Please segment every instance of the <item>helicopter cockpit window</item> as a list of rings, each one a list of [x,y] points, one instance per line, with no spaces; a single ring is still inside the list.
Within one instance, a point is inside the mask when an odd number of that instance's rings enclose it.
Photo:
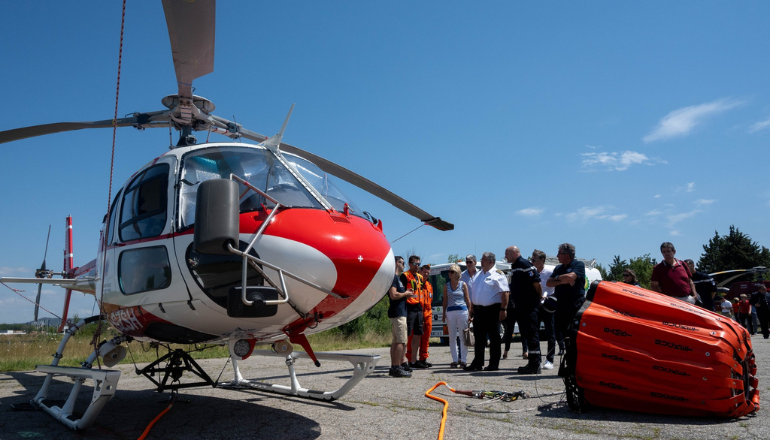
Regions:
[[[322,208],[321,204],[315,199],[272,153],[265,149],[237,147],[215,147],[193,151],[184,157],[181,177],[180,210],[182,229],[195,223],[195,207],[197,190],[200,183],[207,180],[219,178],[229,179],[231,173],[239,176],[277,200],[284,206]],[[240,185],[239,194],[244,194],[240,201],[240,213],[260,210],[262,205],[271,208],[274,204],[254,191],[246,191],[244,185]]]
[[[119,232],[121,240],[126,241],[157,236],[161,234],[166,223],[167,201],[167,183],[169,168],[168,164],[160,164],[144,171],[137,176],[126,190],[122,201]]]
[[[121,253],[118,266],[119,284],[122,292],[127,295],[153,290],[165,289],[171,285],[171,270],[167,251],[165,245],[152,247],[128,250]]]
[[[316,165],[303,158],[289,154],[284,153],[283,157],[294,166],[297,171],[331,204],[334,209],[340,212],[344,211],[344,204],[348,205],[353,214],[363,217],[363,212],[353,203],[351,199],[342,192],[337,186],[333,178],[323,171]]]
[[[122,194],[122,188],[117,194],[114,199],[110,208],[110,212],[108,218],[106,226],[105,243],[108,245],[112,244],[114,240],[112,238],[116,213],[116,207],[118,202]]]

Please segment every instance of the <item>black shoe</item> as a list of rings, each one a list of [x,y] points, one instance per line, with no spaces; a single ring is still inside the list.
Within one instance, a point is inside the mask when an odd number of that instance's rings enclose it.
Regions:
[[[499,369],[499,367],[497,366],[488,366],[484,368],[483,371],[498,371]]]
[[[416,361],[418,362],[410,363],[411,368],[414,369],[424,369],[428,368],[424,363],[423,361]]]
[[[396,366],[394,367],[392,366],[389,371],[389,376],[396,377],[404,378],[408,378],[411,377],[411,373],[406,371],[401,368],[401,366]]]
[[[430,368],[434,365],[426,360],[421,361],[428,367],[426,368]]]
[[[525,366],[521,367],[518,368],[518,373],[521,374],[541,374],[541,367],[538,363],[537,365],[530,363]]]
[[[480,366],[476,366],[472,364],[471,364],[464,367],[463,368],[464,371],[482,371],[482,367]]]
[[[401,364],[401,368],[405,371],[407,372],[411,372],[413,371],[409,363],[407,362],[405,362]]]

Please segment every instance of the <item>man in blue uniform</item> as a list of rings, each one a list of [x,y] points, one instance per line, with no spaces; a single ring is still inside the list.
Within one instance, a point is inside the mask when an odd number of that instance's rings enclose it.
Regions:
[[[538,328],[539,324],[538,311],[542,294],[542,288],[538,271],[530,262],[522,257],[518,248],[510,245],[505,252],[506,260],[511,263],[511,271],[510,292],[513,297],[520,329],[521,337],[525,339],[528,349],[528,364],[518,369],[518,374],[539,374],[541,370],[541,359],[539,335]]]
[[[714,298],[717,292],[717,287],[715,282],[711,276],[703,272],[696,272],[694,262],[690,259],[686,259],[685,262],[688,266],[692,275],[693,284],[701,300],[702,307],[710,311],[714,311]]]
[[[575,245],[564,243],[558,246],[557,258],[561,264],[555,268],[546,285],[555,288],[554,298],[558,301],[555,313],[555,322],[557,331],[560,331],[565,341],[565,347],[569,346],[572,337],[568,330],[575,316],[585,300],[585,267],[584,263],[575,259]]]

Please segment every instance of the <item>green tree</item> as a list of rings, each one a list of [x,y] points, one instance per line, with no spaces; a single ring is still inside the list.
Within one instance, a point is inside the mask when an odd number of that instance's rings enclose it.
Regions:
[[[602,277],[602,280],[609,280],[609,276],[607,271],[601,264],[597,263],[594,267],[595,268],[599,271]]]
[[[629,267],[629,266],[625,260],[621,260],[620,255],[615,255],[613,261],[609,266],[609,271],[606,280],[613,281],[623,281],[622,275],[624,270]]]
[[[460,258],[459,254],[449,254],[449,256],[447,258],[447,263],[456,263]]]
[[[653,268],[657,264],[656,260],[650,257],[650,254],[646,254],[640,257],[630,259],[628,267],[636,273],[638,282],[646,289],[650,289],[650,280]]]
[[[758,266],[770,267],[770,250],[754,241],[746,234],[742,233],[732,224],[728,234],[720,236],[716,230],[714,237],[710,239],[708,245],[703,245],[704,252],[697,264],[699,270],[709,273],[726,270],[737,269],[746,269]]]

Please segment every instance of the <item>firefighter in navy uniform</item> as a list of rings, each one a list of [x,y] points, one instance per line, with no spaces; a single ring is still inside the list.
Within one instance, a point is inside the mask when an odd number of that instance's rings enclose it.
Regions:
[[[519,250],[516,246],[509,246],[505,252],[506,260],[511,263],[511,272],[510,291],[514,302],[520,329],[521,337],[525,339],[528,349],[528,365],[518,368],[518,374],[539,374],[541,370],[541,358],[538,326],[539,322],[538,311],[542,294],[542,287],[539,273],[532,263],[522,257]]]

